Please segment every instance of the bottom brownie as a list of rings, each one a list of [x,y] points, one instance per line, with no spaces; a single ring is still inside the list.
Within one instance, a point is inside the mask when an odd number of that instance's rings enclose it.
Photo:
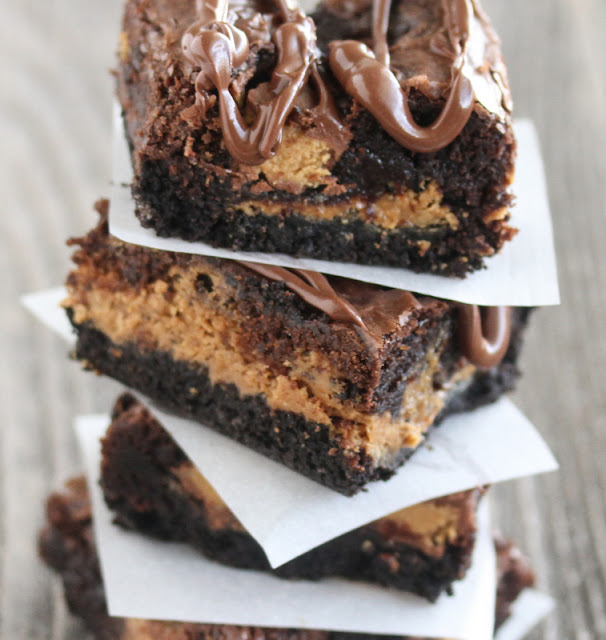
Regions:
[[[267,571],[272,570],[262,548],[241,524],[170,435],[145,407],[127,393],[116,401],[110,426],[103,440],[103,457],[101,467],[101,485],[108,506],[114,513],[117,524],[158,538],[189,543],[211,559],[237,567]],[[318,547],[274,570],[279,577],[314,579],[332,576],[377,583],[414,593],[434,602],[443,591],[450,592],[453,581],[463,578],[470,562],[476,535],[476,509],[483,490],[472,489],[403,509],[345,534]]]
[[[162,539],[189,543],[211,559],[237,567],[267,571],[272,570],[261,547],[245,529],[169,434],[145,407],[128,394],[123,394],[115,404],[111,424],[103,440],[101,483],[106,502],[120,525]],[[313,579],[336,576],[376,583],[412,592],[434,602],[442,592],[450,592],[453,581],[463,578],[470,562],[476,535],[476,509],[483,490],[472,489],[403,509],[345,534],[318,547],[274,570],[279,577]]]
[[[98,640],[226,640],[370,640],[375,637],[389,640],[390,636],[382,636],[309,630],[281,629],[152,621],[136,619],[110,617],[107,611],[104,589],[92,531],[92,515],[85,480],[80,477],[68,482],[65,492],[52,494],[47,503],[47,524],[40,534],[39,547],[42,559],[60,574],[63,581],[65,596],[70,610],[83,620]],[[498,586],[496,610],[496,626],[500,625],[508,616],[510,606],[523,589],[533,584],[534,578],[532,571],[517,549],[509,543],[496,541],[498,563]]]

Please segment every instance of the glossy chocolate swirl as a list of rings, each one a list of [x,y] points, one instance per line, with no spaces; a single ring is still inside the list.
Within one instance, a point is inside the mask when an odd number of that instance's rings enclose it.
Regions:
[[[385,321],[377,320],[373,316],[384,315],[384,311],[394,316],[397,324],[414,309],[422,306],[413,294],[407,291],[394,289],[382,290],[367,284],[347,279],[338,279],[341,283],[338,292],[323,274],[300,269],[291,270],[278,266],[261,264],[237,260],[239,264],[269,279],[283,283],[305,301],[338,322],[356,325],[370,339],[375,332],[371,328],[385,325]],[[473,364],[482,369],[488,369],[500,363],[508,349],[511,331],[511,309],[507,307],[485,307],[456,303],[458,311],[458,340],[464,356]]]
[[[187,60],[200,70],[196,80],[196,101],[205,111],[209,104],[211,92],[215,88],[218,94],[220,117],[226,147],[232,156],[244,164],[259,164],[272,157],[281,140],[285,123],[304,87],[311,79],[320,97],[320,105],[315,109],[333,128],[340,125],[340,119],[316,67],[317,54],[314,22],[297,7],[295,0],[275,0],[282,23],[275,31],[272,38],[277,50],[277,61],[270,81],[249,91],[243,106],[239,105],[230,90],[233,78],[233,71],[244,64],[249,54],[249,43],[245,32],[234,25],[237,17],[228,11],[228,0],[198,0],[199,19],[185,33],[182,39],[182,49]],[[408,104],[408,95],[390,68],[390,56],[387,35],[392,0],[373,0],[373,50],[356,40],[335,41],[329,44],[329,63],[332,71],[346,92],[372,113],[386,131],[403,146],[414,152],[433,152],[445,147],[458,136],[470,117],[475,101],[474,89],[468,74],[470,70],[466,57],[471,21],[475,15],[472,0],[442,0],[447,36],[453,53],[453,80],[448,97],[440,115],[432,125],[422,127],[415,122]],[[254,115],[245,118],[244,113]]]
[[[469,21],[474,16],[470,0],[443,0],[449,38],[456,55],[454,64],[455,76],[447,101],[438,119],[428,127],[421,127],[415,122],[408,104],[408,96],[391,70],[387,33],[391,0],[373,0],[373,51],[364,44],[355,40],[335,41],[329,45],[329,63],[332,71],[347,93],[363,105],[379,122],[386,131],[403,146],[412,151],[428,153],[440,150],[452,142],[460,133],[470,117],[475,101],[474,91],[465,69],[465,50],[469,35]]]
[[[245,261],[236,261],[241,265],[269,279],[282,282],[290,289],[311,305],[324,312],[335,321],[356,325],[367,332],[368,330],[360,315],[352,305],[336,293],[334,289],[323,274],[316,272],[299,269],[289,270],[283,267],[253,263]]]
[[[511,327],[511,308],[502,306],[481,308],[476,305],[470,305],[459,303],[458,308],[459,339],[464,355],[474,364],[483,369],[488,369],[500,363],[506,354],[510,341]]]
[[[234,25],[228,14],[228,0],[206,0],[201,7],[199,20],[187,30],[182,39],[182,48],[185,56],[190,63],[200,68],[196,83],[197,104],[206,110],[210,91],[215,87],[218,93],[220,120],[226,146],[231,155],[244,164],[260,164],[275,153],[275,147],[281,142],[283,127],[299,95],[306,84],[317,56],[315,42],[315,24],[299,9],[285,0],[277,0],[282,23],[273,33],[273,41],[276,46],[278,59],[270,80],[248,92],[245,108],[254,114],[251,125],[247,121],[230,90],[233,70],[245,62],[249,53],[249,44],[245,33]]]

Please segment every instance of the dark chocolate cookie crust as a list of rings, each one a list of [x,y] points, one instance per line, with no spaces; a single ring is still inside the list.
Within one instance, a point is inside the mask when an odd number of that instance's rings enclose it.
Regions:
[[[108,616],[104,587],[96,552],[92,528],[92,516],[86,484],[82,476],[68,482],[64,493],[53,493],[47,501],[46,508],[47,524],[40,534],[38,544],[39,552],[43,561],[61,576],[65,598],[70,611],[82,619],[88,628],[92,630],[98,640],[119,640],[123,627],[122,620]]]
[[[413,545],[390,541],[372,526],[365,526],[324,544],[273,571],[262,549],[248,533],[237,528],[216,529],[210,526],[204,502],[175,488],[171,473],[186,460],[182,451],[165,430],[140,405],[129,412],[129,403],[134,399],[123,396],[118,403],[121,407],[103,441],[103,458],[101,472],[101,484],[107,504],[114,513],[116,522],[125,527],[162,539],[189,543],[211,559],[242,568],[270,571],[283,578],[319,579],[330,575],[376,583],[412,592],[434,602],[443,591],[451,592],[452,581],[462,578],[469,564],[475,538],[475,527],[460,533],[456,542],[447,543],[443,556],[432,557]],[[469,501],[478,501],[479,495],[470,494]]]
[[[125,619],[108,616],[106,597],[92,530],[92,515],[84,479],[79,478],[68,483],[68,493],[52,494],[47,503],[47,524],[39,535],[39,552],[42,560],[59,574],[62,580],[66,601],[71,612],[82,619],[98,640],[123,640]],[[222,625],[184,624],[187,628],[187,637],[193,640],[329,640],[329,634],[323,632],[281,629],[267,629]]]
[[[413,452],[410,448],[402,450],[387,464],[376,466],[366,451],[354,452],[343,450],[338,441],[330,439],[327,426],[309,422],[300,415],[284,411],[272,411],[261,395],[241,397],[236,387],[228,384],[211,385],[206,368],[175,360],[167,352],[143,352],[133,344],[116,345],[92,326],[75,325],[78,337],[74,355],[92,369],[114,378],[143,393],[168,409],[201,422],[325,485],[346,495],[353,495],[371,481],[389,479]],[[463,388],[454,391],[436,423],[454,411],[466,411],[491,401],[512,388],[518,375],[516,361],[526,310],[519,310],[509,352],[501,364],[485,373],[477,372],[471,382]]]

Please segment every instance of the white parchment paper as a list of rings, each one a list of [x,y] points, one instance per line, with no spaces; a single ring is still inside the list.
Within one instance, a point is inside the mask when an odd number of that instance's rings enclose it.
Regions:
[[[555,602],[551,597],[532,589],[526,589],[519,597],[513,605],[511,617],[503,624],[495,636],[495,640],[520,640],[535,626],[553,610],[555,606]]]
[[[190,459],[201,471],[245,527],[263,548],[272,566],[278,566],[325,542],[357,527],[405,507],[433,498],[482,485],[557,469],[557,464],[549,449],[534,427],[509,400],[503,399],[495,404],[467,413],[449,417],[431,435],[428,442],[387,482],[372,482],[366,491],[349,498],[330,490],[226,437],[189,420],[176,417],[153,406],[152,411]],[[50,327],[68,336],[71,328],[63,311],[56,306],[66,293],[58,288],[53,296],[46,292],[27,296],[28,308]],[[143,402],[150,402],[138,394]]]
[[[95,531],[110,614],[116,616],[168,620],[262,626],[341,630],[351,632],[444,637],[468,640],[489,640],[492,636],[495,600],[495,559],[487,513],[483,511],[471,568],[464,580],[456,583],[454,597],[442,596],[434,605],[412,595],[375,586],[335,579],[317,582],[282,580],[260,572],[233,569],[208,560],[186,545],[158,542],[121,529],[111,524],[111,515],[104,503],[98,484],[100,456],[99,440],[108,425],[107,417],[79,418],[76,427],[85,457],[94,513]]]
[[[557,465],[549,449],[532,425],[509,400],[503,399],[495,404],[469,413],[449,417],[431,435],[428,441],[389,481],[369,483],[367,490],[352,497],[345,497],[209,429],[201,429],[197,423],[171,415],[154,407],[152,411],[247,529],[263,548],[272,566],[278,566],[339,535],[407,506],[462,490],[556,469]]]
[[[427,274],[416,274],[405,269],[366,266],[310,259],[299,259],[284,255],[234,251],[214,248],[203,243],[192,243],[177,239],[157,237],[152,230],[141,227],[134,213],[134,203],[131,196],[132,169],[119,107],[114,112],[113,169],[110,218],[110,233],[124,241],[163,250],[272,264],[293,268],[302,268],[472,304],[488,305],[531,306],[553,305],[559,303],[559,294],[553,236],[543,166],[536,132],[531,121],[521,120],[515,124],[519,147],[515,185],[516,203],[512,215],[512,224],[521,231],[499,254],[486,260],[487,268],[469,275],[463,280]]]
[[[60,307],[60,303],[67,297],[67,290],[63,287],[57,287],[55,288],[33,293],[22,296],[21,302],[26,309],[36,318],[42,323],[51,329],[61,337],[72,344],[75,340],[75,334],[64,309]]]

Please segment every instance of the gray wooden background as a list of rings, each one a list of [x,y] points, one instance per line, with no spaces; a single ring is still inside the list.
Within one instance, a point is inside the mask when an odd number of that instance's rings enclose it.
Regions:
[[[109,190],[111,83],[108,71],[113,64],[120,0],[0,0],[0,283],[0,640],[84,638],[83,630],[65,611],[58,586],[38,563],[35,550],[36,532],[41,523],[43,497],[80,467],[70,424],[77,413],[106,411],[118,388],[110,382],[80,373],[78,366],[68,361],[64,344],[29,318],[16,302],[20,294],[62,283],[68,264],[65,238],[85,231],[94,221],[90,204]],[[540,586],[559,598],[559,610],[532,636],[534,640],[606,639],[606,393],[606,322],[606,207],[606,0],[484,0],[503,39],[519,115],[532,116],[538,127],[545,156],[555,225],[563,299],[563,306],[538,312],[528,338],[524,364],[525,376],[515,399],[540,428],[561,461],[560,473],[497,487],[498,517],[504,532],[515,537],[532,558],[540,577]]]

